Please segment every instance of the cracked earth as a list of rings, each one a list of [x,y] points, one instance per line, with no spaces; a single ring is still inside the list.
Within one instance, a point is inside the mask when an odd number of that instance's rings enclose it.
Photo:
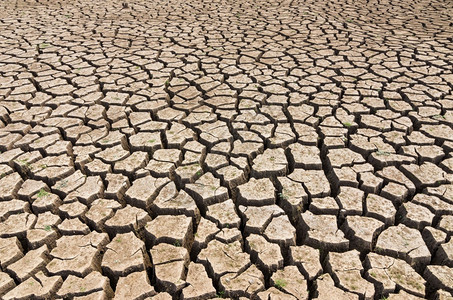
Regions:
[[[132,0],[116,1],[5,0],[0,2],[0,299],[209,299],[217,297],[241,299],[453,299],[453,4],[452,0],[230,1]]]

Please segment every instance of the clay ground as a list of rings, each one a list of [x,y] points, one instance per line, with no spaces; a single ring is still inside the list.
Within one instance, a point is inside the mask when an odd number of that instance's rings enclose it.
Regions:
[[[268,299],[453,299],[453,2],[449,0],[338,0],[251,1],[171,0],[69,0],[2,0],[0,6],[0,299],[184,299],[237,298]]]

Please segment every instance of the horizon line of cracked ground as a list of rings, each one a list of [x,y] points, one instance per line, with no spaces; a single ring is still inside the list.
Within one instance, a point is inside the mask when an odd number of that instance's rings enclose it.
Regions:
[[[453,283],[453,37],[451,1],[153,1],[93,1],[20,0],[0,2],[0,299],[201,299],[222,298],[281,299],[453,299]]]

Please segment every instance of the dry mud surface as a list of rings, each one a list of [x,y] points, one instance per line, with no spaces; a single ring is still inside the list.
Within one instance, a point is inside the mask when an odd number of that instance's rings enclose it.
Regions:
[[[41,1],[3,0],[0,5],[0,299],[209,299],[214,297],[268,299],[452,299],[453,287],[453,4],[452,0],[354,1],[257,1],[107,0]]]

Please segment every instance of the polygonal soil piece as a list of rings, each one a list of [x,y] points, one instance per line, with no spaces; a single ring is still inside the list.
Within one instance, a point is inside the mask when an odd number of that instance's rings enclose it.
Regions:
[[[271,181],[267,178],[259,179],[251,178],[248,182],[239,186],[238,187],[238,203],[242,205],[249,206],[263,206],[275,204],[275,188]]]
[[[193,140],[196,135],[193,131],[182,124],[176,122],[172,122],[170,130],[165,131],[165,135],[167,139],[167,142],[168,148],[180,148],[181,146],[185,145],[187,141],[189,141]]]
[[[335,287],[334,282],[330,275],[326,273],[317,278],[316,283],[315,281],[316,290],[314,298],[317,299],[332,299],[357,300],[359,299],[359,295],[347,292],[339,288]]]
[[[302,212],[304,206],[308,201],[308,196],[302,184],[298,182],[293,181],[286,177],[277,177],[277,183],[281,189],[281,193],[279,195],[280,205],[291,218],[293,220],[297,219],[298,214]]]
[[[104,193],[104,196],[107,198],[122,200],[127,189],[130,187],[130,183],[128,177],[125,176],[120,174],[108,173],[110,174],[107,174],[105,179],[107,183],[107,188]]]
[[[318,147],[312,146],[308,146],[297,143],[293,143],[288,147],[292,157],[291,158],[293,161],[295,168],[322,170],[322,163],[320,157],[320,151]]]
[[[174,182],[170,182],[161,189],[158,195],[152,203],[150,207],[151,211],[159,215],[165,214],[166,215],[175,215],[182,214],[193,218],[197,223],[200,218],[200,213],[194,199],[183,190],[178,191]]]
[[[28,212],[30,212],[29,203],[26,201],[19,200],[15,199],[11,200],[5,201],[0,201],[0,221],[5,221],[10,215],[23,213]]]
[[[361,277],[364,271],[359,257],[360,253],[356,250],[352,250],[347,252],[342,253],[328,252],[326,259],[326,266],[334,281],[342,288],[353,293],[359,294],[362,299],[374,299],[374,285]]]
[[[236,212],[235,206],[232,200],[230,199],[224,202],[211,205],[207,207],[206,214],[206,218],[217,224],[218,227],[222,228],[227,227],[234,227],[239,228],[241,221]]]
[[[5,201],[10,200],[16,197],[19,190],[23,182],[23,180],[19,173],[12,173],[1,178],[0,181],[0,201]]]
[[[440,217],[441,215],[450,214],[453,209],[453,204],[443,200],[440,198],[436,196],[423,194],[421,193],[417,193],[413,198],[411,202],[415,204],[418,204],[423,206],[426,207],[437,216]]]
[[[87,205],[90,205],[92,201],[103,196],[104,189],[104,185],[102,180],[100,176],[88,176],[82,185],[75,190],[68,194],[63,201],[67,202],[70,199],[76,199],[81,202]]]
[[[379,234],[385,227],[384,223],[376,219],[368,217],[358,216],[347,216],[344,222],[341,227],[342,231],[345,232],[346,237],[351,240],[351,245],[356,248],[360,250],[372,250],[373,244]]]
[[[408,177],[413,181],[417,188],[424,188],[430,186],[438,186],[438,185],[446,182],[445,178],[446,174],[443,170],[434,164],[429,162],[425,162],[420,166],[415,164],[407,165],[402,165],[402,169]]]
[[[270,274],[278,269],[283,267],[283,257],[279,245],[272,243],[268,242],[262,235],[252,234],[247,237],[245,247],[246,251],[250,253],[251,260],[261,269],[265,271],[266,274]]]
[[[341,215],[362,215],[363,211],[363,204],[365,193],[359,189],[351,187],[344,186],[340,188],[339,193],[336,198],[338,203],[341,210]]]
[[[136,237],[133,232],[128,232],[130,233],[117,234],[107,246],[101,264],[103,272],[116,280],[120,277],[124,277],[134,272],[145,271],[150,265],[150,260],[146,250],[145,243]]]
[[[121,173],[127,176],[132,176],[138,169],[143,168],[147,165],[148,161],[148,154],[145,152],[136,151],[131,154],[131,155],[124,159],[115,163],[113,168],[116,173]]]
[[[83,278],[78,277],[73,275],[69,275],[60,288],[57,293],[57,296],[63,298],[67,298],[85,296],[98,291],[104,291],[108,297],[112,297],[114,294],[112,289],[110,285],[110,280],[99,272],[94,271],[89,274]]]
[[[159,132],[140,132],[131,136],[129,139],[132,151],[145,151],[149,153],[153,152],[156,150],[163,148],[161,140],[161,136]]]
[[[271,287],[265,291],[259,292],[257,295],[258,299],[263,300],[275,299],[276,300],[281,300],[285,299],[290,300],[294,300],[299,299],[282,291],[274,287]]]
[[[383,197],[373,194],[368,194],[366,201],[366,216],[375,218],[383,222],[388,225],[394,224],[396,211],[395,207],[391,201]]]
[[[453,204],[452,200],[453,198],[453,184],[446,184],[436,187],[429,187],[424,190],[425,193],[436,196],[443,200]]]
[[[346,167],[338,168],[333,168],[329,174],[328,174],[330,182],[332,182],[333,186],[335,186],[335,188],[339,188],[341,186],[349,186],[357,188],[359,185],[358,179],[357,178],[357,174],[352,167],[344,166]]]
[[[6,267],[22,258],[24,256],[22,246],[17,238],[18,237],[12,237],[8,238],[0,238],[0,255],[1,259],[0,262],[0,266],[2,270],[6,269]]]
[[[125,195],[128,203],[132,205],[143,209],[147,209],[151,203],[158,194],[160,190],[163,186],[169,182],[169,178],[155,178],[151,176],[146,176],[135,180],[132,185],[127,191]]]
[[[98,199],[93,201],[89,210],[85,215],[88,224],[96,229],[100,231],[104,231],[104,225],[105,221],[114,216],[114,212],[120,208],[121,208],[121,204],[115,200],[107,199]]]
[[[270,148],[280,148],[280,149],[290,144],[295,142],[296,138],[296,136],[291,127],[289,123],[278,123],[274,132],[273,136],[267,139],[267,142]]]
[[[264,277],[260,270],[254,265],[252,265],[245,270],[239,272],[236,274],[232,273],[226,274],[220,278],[219,286],[221,290],[225,292],[225,295],[232,298],[243,297],[252,298],[259,292],[264,290]]]
[[[186,113],[182,111],[177,110],[170,107],[167,107],[157,112],[157,119],[161,121],[165,121],[169,122],[170,121],[174,121],[179,122],[186,117]]]
[[[324,197],[322,198],[312,198],[309,208],[310,211],[315,214],[326,214],[333,215],[337,216],[340,210],[340,208],[337,202],[334,198],[330,197]]]
[[[50,299],[55,293],[62,284],[64,280],[59,276],[53,276],[47,277],[41,270],[33,277],[28,279],[17,286],[1,298],[4,299]]]
[[[258,155],[253,161],[252,168],[252,176],[256,178],[267,178],[286,175],[288,168],[288,163],[285,154],[284,149],[280,148],[276,148],[274,149],[266,149],[263,154]]]
[[[193,232],[192,218],[182,215],[173,216],[165,215],[159,215],[153,220],[147,223],[144,229],[145,231],[145,236],[151,247],[161,243],[165,243],[182,246],[190,250],[193,236],[192,230]]]
[[[183,299],[203,299],[214,298],[216,295],[216,290],[212,284],[212,279],[208,277],[205,268],[202,264],[191,262],[188,267],[186,281],[188,285],[183,289],[181,295]]]
[[[355,164],[361,164],[366,162],[362,155],[347,148],[342,148],[344,149],[330,149],[327,154],[328,162],[331,168],[339,168],[345,166],[351,166]]]
[[[222,228],[215,236],[216,239],[223,243],[228,244],[232,243],[235,241],[240,241],[242,244],[242,235],[241,231],[237,228]]]
[[[247,182],[244,171],[232,165],[228,165],[217,170],[216,173],[221,179],[222,183],[227,186],[230,190],[234,190],[237,186],[243,184]],[[233,160],[232,158],[232,163],[234,163]]]
[[[191,152],[203,154],[204,157],[206,153],[206,146],[199,142],[195,140],[194,141],[190,141],[186,143],[183,147],[183,149],[185,152],[189,151]]]
[[[13,279],[6,273],[0,271],[0,296],[4,295],[6,292],[14,288],[16,284],[15,283]]]
[[[376,288],[376,294],[394,293],[396,288],[404,290],[414,295],[421,297],[425,297],[425,281],[409,264],[402,260],[387,256],[383,256],[375,253],[369,253],[365,260],[365,266],[369,268],[364,277],[375,284]]]
[[[384,168],[388,166],[395,166],[399,167],[400,165],[407,164],[415,163],[416,162],[416,158],[410,156],[392,153],[384,151],[378,150],[375,152],[371,153],[368,158],[369,163],[370,163],[375,166],[379,169]]]
[[[210,153],[212,153],[224,155],[229,155],[231,151],[232,147],[232,146],[230,143],[226,142],[221,142],[212,147]],[[248,158],[243,157],[246,159]]]
[[[184,160],[180,163],[183,165],[197,164],[202,165],[204,161],[205,153],[206,152],[196,152],[188,150],[187,149],[184,153]]]
[[[185,269],[189,263],[189,255],[187,249],[163,243],[153,247],[150,251],[156,278],[156,282],[159,288],[173,294],[181,290],[185,286],[184,275]]]
[[[147,165],[146,164],[145,170],[149,171],[152,176],[157,177],[168,177],[173,178],[174,176],[174,172],[176,168],[175,164],[171,162],[161,161],[157,161],[159,160],[151,159]]]
[[[407,262],[417,270],[422,268],[429,263],[431,259],[431,255],[423,240],[421,233],[417,230],[408,227],[403,224],[399,224],[398,226],[391,226],[382,232],[379,236],[376,245],[376,252],[406,260]]]
[[[53,214],[50,212],[47,212],[39,214],[37,222],[35,224],[33,229],[28,230],[26,234],[27,244],[29,249],[36,249],[40,247],[45,244],[50,248],[55,247],[55,242],[60,236],[56,229],[56,226],[61,223],[61,218],[57,215]]]
[[[250,171],[250,166],[248,161],[247,158],[243,157],[230,157],[230,161],[232,165],[244,172],[247,173]],[[245,174],[244,175],[245,177]]]
[[[246,224],[244,229],[246,233],[254,233],[259,234],[263,233],[266,228],[273,218],[279,216],[284,215],[284,211],[278,206],[274,204],[275,205],[262,206],[258,207],[254,206],[239,206],[239,210],[241,215],[242,222]]]
[[[112,171],[111,165],[109,163],[105,163],[99,159],[95,159],[85,164],[84,169],[87,174],[92,175],[98,175],[103,177],[103,178],[107,176],[107,174],[111,173]]]
[[[64,276],[73,275],[80,277],[84,277],[93,271],[100,271],[100,266],[101,260],[100,253],[109,241],[107,234],[103,233],[91,232],[90,234],[82,236],[80,235],[64,236],[57,240],[57,246],[51,251],[50,255],[53,259],[46,266],[47,271],[51,274],[56,274]]]
[[[58,212],[58,208],[61,204],[62,202],[59,196],[55,194],[45,192],[45,191],[40,190],[40,192],[39,192],[33,196],[32,197],[31,202],[32,200],[32,208],[33,212],[38,213],[36,214],[43,213],[49,211],[56,213]]]
[[[282,269],[276,271],[272,276],[270,280],[271,284],[275,287],[280,289],[286,293],[295,297],[298,299],[308,299],[308,293],[307,282],[300,272],[296,266],[287,266]]]
[[[95,157],[101,160],[105,163],[110,164],[112,164],[119,161],[124,159],[129,156],[129,151],[123,149],[122,145],[119,145],[112,147],[95,154]]]
[[[88,210],[88,207],[80,202],[73,199],[68,199],[68,201],[74,201],[74,202],[65,203],[58,207],[59,215],[63,218],[74,218],[79,217],[83,218],[85,214]]]
[[[42,271],[49,260],[48,256],[49,252],[47,245],[44,245],[40,248],[35,250],[31,250],[26,253],[23,257],[14,263],[9,265],[6,270],[14,277],[17,281],[22,282],[35,274],[40,271]]]
[[[7,151],[3,151],[0,156],[0,164],[8,165],[8,166],[12,167],[14,164],[14,160],[21,155],[25,153],[19,148],[15,148]]]
[[[453,268],[446,266],[434,265],[430,265],[426,267],[423,275],[426,280],[437,289],[443,289],[453,294]]]
[[[404,224],[409,227],[417,229],[421,231],[424,227],[429,226],[433,223],[433,220],[435,216],[428,208],[422,206],[411,202],[407,202],[402,204],[399,209],[398,213],[400,217],[400,222]]]
[[[263,234],[270,242],[277,243],[282,247],[287,247],[296,245],[296,229],[292,225],[286,215],[281,215],[283,216],[274,217],[265,230]]]
[[[43,182],[30,179],[27,179],[22,185],[17,194],[20,199],[26,200],[30,200],[33,195],[41,190],[46,192],[50,191],[49,187]]]
[[[30,165],[31,177],[46,182],[49,186],[53,186],[56,182],[70,175],[75,171],[71,157],[66,155],[62,155],[58,156],[48,156]]]
[[[26,152],[19,156],[14,159],[12,164],[9,165],[13,167],[21,174],[24,175],[29,174],[32,170],[32,164],[42,159],[42,156],[39,151],[34,151],[30,152]],[[15,179],[15,177],[11,177],[8,181],[11,185],[11,180]],[[5,193],[6,192],[10,191],[5,189]],[[42,164],[38,165],[41,166],[45,166]]]
[[[250,259],[248,254],[242,251],[241,243],[237,241],[227,244],[221,242],[217,240],[213,240],[208,244],[207,248],[201,250],[197,258],[197,261],[202,263],[207,268],[209,275],[217,280],[224,275],[228,273],[234,273],[234,274],[243,272],[250,264]]]
[[[423,124],[420,129],[420,131],[426,134],[427,136],[438,139],[440,141],[445,141],[443,140],[449,141],[453,141],[453,130],[449,126],[445,124],[431,125],[427,124]]]
[[[206,145],[211,146],[220,142],[225,141],[232,142],[233,138],[226,123],[218,120],[212,123],[206,122],[201,125],[195,127],[200,131],[200,142]]]
[[[313,170],[295,169],[292,173],[288,175],[288,178],[294,181],[299,182],[304,184],[308,193],[312,198],[317,197],[322,197],[329,196],[331,191],[330,184],[322,170]]]
[[[406,187],[406,186],[392,182],[389,182],[388,184],[383,187],[380,193],[380,195],[392,201],[397,205],[400,205],[401,203],[406,201],[409,195],[409,191]]]
[[[203,173],[203,170],[200,164],[201,163],[191,163],[193,164],[183,165],[179,166],[175,171],[175,177],[178,183],[178,184],[183,186],[189,183],[193,183],[199,178],[200,178]]]
[[[113,147],[117,145],[121,145],[124,149],[127,149],[128,147],[126,139],[126,136],[119,131],[110,131],[107,136],[99,140],[95,143],[96,146],[101,148],[104,149]]]
[[[185,188],[187,192],[194,198],[197,203],[198,207],[205,207],[212,204],[222,202],[228,199],[228,189],[220,185],[220,179],[215,178],[211,173],[206,173],[193,183],[186,184]]]
[[[206,157],[204,162],[207,168],[210,172],[214,172],[219,169],[228,166],[228,161],[226,156],[218,154],[212,153],[208,153]]]
[[[65,197],[71,192],[75,190],[79,187],[84,183],[86,179],[86,175],[84,175],[79,169],[72,174],[71,175],[56,182],[56,184],[52,187],[52,191],[56,194],[63,198]]]
[[[386,167],[376,173],[380,177],[381,177],[390,182],[401,184],[405,186],[408,190],[411,195],[415,194],[416,188],[413,182],[403,174],[400,170],[393,166],[388,166],[390,167]]]
[[[216,224],[204,218],[201,218],[197,228],[196,234],[195,232],[194,237],[194,242],[192,248],[192,254],[197,254],[201,249],[206,248],[207,244],[212,240],[213,240],[216,234],[220,232],[220,230],[216,225]]]
[[[146,271],[132,273],[125,277],[120,277],[117,283],[114,299],[120,300],[121,299],[144,299],[153,296],[157,294],[154,289],[151,285]]]
[[[374,193],[374,194],[378,193],[382,186],[384,182],[385,181],[381,178],[377,177],[373,172],[364,172],[359,174],[360,188],[364,191],[368,193]]]
[[[147,222],[151,221],[151,218],[145,210],[127,205],[125,207],[117,210],[112,218],[108,219],[104,224],[104,228],[111,237],[118,233],[124,233],[134,231],[136,232],[143,228]]]
[[[27,230],[33,228],[37,218],[35,215],[27,213],[19,213],[21,214],[10,215],[7,219],[0,223],[0,238],[6,238],[16,236],[19,238],[24,238]]]
[[[3,174],[3,176],[9,175],[13,173],[14,173],[14,169],[9,166],[10,165],[0,164],[0,174]],[[1,161],[1,157],[0,159]]]
[[[323,270],[320,261],[320,250],[304,245],[302,246],[291,246],[288,253],[290,262],[298,267],[300,272],[309,280],[311,281],[323,273]]]
[[[74,218],[72,219],[66,219],[60,224],[57,227],[59,231],[62,235],[81,235],[88,234],[90,231],[89,227],[84,223],[82,223],[78,218]]]
[[[236,140],[233,144],[233,148],[231,152],[231,153],[234,157],[238,157],[238,156],[246,158],[250,160],[256,157],[258,154],[263,152],[264,148],[264,147],[263,143],[247,142],[241,142],[240,140]]]
[[[407,155],[413,156],[414,158],[418,159],[420,163],[426,162],[430,162],[435,164],[439,164],[439,162],[444,158],[445,154],[442,148],[438,146],[434,145],[429,145],[417,146],[412,145],[408,146],[402,146],[402,152]],[[445,169],[442,165],[440,166]]]
[[[309,211],[305,211],[301,216],[301,230],[306,233],[305,243],[310,246],[320,249],[331,251],[346,251],[349,247],[349,240],[346,239],[342,231],[337,228],[337,219],[335,216],[327,215],[314,215]]]

